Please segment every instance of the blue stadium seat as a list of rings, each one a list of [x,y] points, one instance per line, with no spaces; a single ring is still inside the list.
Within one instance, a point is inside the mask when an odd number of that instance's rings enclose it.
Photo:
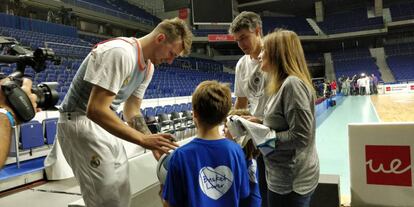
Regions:
[[[385,28],[384,27],[383,17],[378,17],[368,18],[367,13],[367,8],[358,8],[356,9],[350,10],[332,13],[328,13],[326,14],[323,22],[317,23],[325,33],[330,34],[352,32],[366,30]]]
[[[57,124],[58,118],[50,118],[43,120],[43,122],[44,136],[46,140],[46,144],[50,145],[53,144],[53,143],[55,139]]]
[[[156,106],[155,109],[155,115],[159,116],[157,115],[161,114],[165,113],[165,111],[164,107],[160,106]]]
[[[24,123],[20,125],[20,136],[21,148],[25,150],[37,147],[45,145],[44,144],[44,140],[42,128],[42,124],[41,124],[37,121],[29,121],[31,122]]]
[[[414,2],[410,2],[409,1],[405,2],[397,2],[390,5],[390,10],[392,18],[393,21],[397,21],[404,20],[413,19],[414,17]]]

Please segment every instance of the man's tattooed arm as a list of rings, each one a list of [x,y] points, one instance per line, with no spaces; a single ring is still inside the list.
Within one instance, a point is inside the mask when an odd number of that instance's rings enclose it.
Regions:
[[[131,120],[127,122],[129,126],[130,126],[140,132],[146,135],[151,134],[152,134],[147,125],[145,121],[145,118],[140,114],[139,114],[129,119]]]

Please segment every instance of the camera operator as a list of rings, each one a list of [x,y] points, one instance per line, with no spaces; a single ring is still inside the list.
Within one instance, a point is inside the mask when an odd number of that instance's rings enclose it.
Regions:
[[[2,168],[7,157],[10,147],[12,127],[20,123],[20,121],[15,114],[7,100],[5,95],[1,89],[0,91],[0,169]],[[29,97],[33,107],[36,108],[37,104],[36,103],[36,99],[37,99],[36,95],[31,92],[32,84],[32,80],[25,78],[23,78],[22,90],[26,93],[28,97]],[[0,80],[0,85],[10,80],[9,78],[5,78]]]

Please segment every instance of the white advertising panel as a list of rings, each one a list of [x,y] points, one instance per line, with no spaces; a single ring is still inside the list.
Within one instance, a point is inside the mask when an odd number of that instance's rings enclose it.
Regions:
[[[351,203],[352,207],[401,207],[414,206],[413,162],[414,148],[414,123],[381,123],[379,124],[351,124],[348,126],[349,134],[349,147],[351,186]]]

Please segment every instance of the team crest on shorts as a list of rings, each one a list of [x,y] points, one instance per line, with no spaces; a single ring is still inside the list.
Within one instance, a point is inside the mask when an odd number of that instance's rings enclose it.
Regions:
[[[130,81],[131,80],[131,76],[128,76],[124,81],[122,85],[122,87],[126,86]]]
[[[93,168],[96,168],[100,166],[100,161],[98,156],[97,155],[93,155],[91,159],[90,164]]]

